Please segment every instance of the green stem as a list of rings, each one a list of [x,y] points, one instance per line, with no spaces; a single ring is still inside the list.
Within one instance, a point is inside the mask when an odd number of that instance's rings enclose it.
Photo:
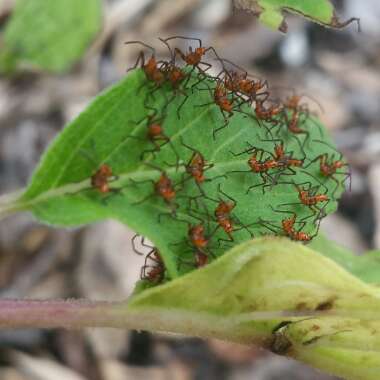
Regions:
[[[91,187],[89,178],[77,183],[72,183],[56,188],[51,189],[31,199],[22,199],[21,196],[25,191],[25,189],[19,190],[12,193],[0,196],[0,220],[18,211],[30,209],[40,203],[50,199],[72,193],[75,193]],[[118,180],[112,183],[117,186],[123,186],[130,178],[136,181],[148,179],[155,179],[161,174],[155,170],[142,170],[120,175]],[[210,171],[211,172],[217,171],[219,166],[228,167],[234,167],[238,163],[235,161],[231,163],[221,163],[213,167]],[[175,168],[171,168],[166,171],[169,174],[177,173],[179,175],[184,172],[184,168],[180,168],[177,172]]]
[[[24,189],[16,191],[6,194],[0,196],[0,219],[2,219],[16,212],[20,209],[17,203],[18,200],[20,196],[24,191]]]

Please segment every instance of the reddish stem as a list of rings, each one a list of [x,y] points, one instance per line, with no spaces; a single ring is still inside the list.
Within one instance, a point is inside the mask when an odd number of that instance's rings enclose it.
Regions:
[[[95,302],[83,300],[55,300],[51,301],[29,300],[14,300],[2,299],[0,302],[0,328],[21,328],[25,327],[44,328],[55,328],[60,327],[73,329],[87,327],[126,327],[127,323],[125,316],[118,312],[121,303],[101,302]]]

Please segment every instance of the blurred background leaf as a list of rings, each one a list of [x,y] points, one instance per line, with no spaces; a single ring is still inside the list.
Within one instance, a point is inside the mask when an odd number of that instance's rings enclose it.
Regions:
[[[249,10],[258,15],[259,19],[267,26],[273,29],[277,29],[283,32],[287,32],[288,26],[284,14],[285,11],[298,14],[317,23],[334,28],[341,28],[347,25],[354,20],[341,23],[337,18],[334,7],[330,0],[254,0],[234,0],[236,8]]]
[[[0,56],[0,72],[11,72],[21,69],[47,70],[53,72],[62,72],[68,70],[75,62],[79,60],[100,29],[102,16],[102,0],[57,0],[53,1],[37,0],[17,0],[15,9],[3,32]]]

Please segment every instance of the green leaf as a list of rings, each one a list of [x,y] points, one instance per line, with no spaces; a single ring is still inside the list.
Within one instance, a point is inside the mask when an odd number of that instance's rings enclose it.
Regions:
[[[351,251],[326,238],[323,234],[321,234],[313,240],[311,244],[311,248],[319,252],[333,260],[355,276],[366,282],[380,285],[380,251],[372,251],[359,255],[358,255]]]
[[[26,67],[31,67],[56,72],[61,72],[70,68],[82,55],[95,35],[99,31],[101,23],[101,11],[102,5],[100,0],[56,0],[52,1],[38,0],[18,0],[10,20],[7,24],[3,37],[3,44],[0,55],[0,71],[9,72]]]
[[[214,82],[208,79],[192,89],[185,104],[178,115],[179,104],[183,102],[185,96],[178,94],[167,107],[163,127],[171,142],[154,154],[146,154],[142,162],[141,153],[153,148],[146,136],[148,110],[145,99],[156,100],[152,106],[159,111],[172,95],[172,90],[168,85],[153,95],[142,71],[136,70],[119,83],[97,97],[89,107],[60,134],[44,155],[25,193],[11,207],[21,210],[29,210],[42,222],[63,226],[75,226],[107,218],[119,220],[150,239],[160,251],[167,270],[167,278],[178,277],[178,267],[181,272],[194,269],[194,253],[186,241],[188,226],[185,220],[196,224],[200,221],[189,216],[189,206],[192,214],[203,220],[212,249],[210,259],[221,255],[232,245],[263,234],[282,234],[281,221],[292,216],[272,209],[297,213],[297,218],[301,219],[309,216],[303,231],[313,234],[316,229],[313,214],[309,208],[300,204],[295,186],[288,181],[306,182],[331,195],[337,184],[319,175],[319,161],[308,164],[307,173],[297,169],[296,175],[278,177],[279,183],[263,193],[260,186],[247,193],[249,186],[262,183],[261,177],[248,170],[249,153],[235,157],[231,152],[239,153],[245,151],[248,143],[273,153],[274,141],[261,141],[267,139],[269,126],[259,125],[255,119],[250,108],[241,106],[245,113],[236,112],[229,120],[228,126],[221,130],[213,137],[214,130],[223,125],[224,121],[219,109],[213,102],[208,87],[215,86]],[[189,202],[201,192],[192,180],[182,181],[189,178],[185,173],[184,163],[189,161],[193,152],[182,145],[181,141],[202,153],[207,161],[215,165],[204,173],[209,180],[201,185],[206,195],[215,200],[226,197],[218,191],[218,186],[237,203],[233,212],[236,230],[233,234],[234,242],[217,242],[228,237],[221,229],[214,233],[216,225],[211,219],[216,205],[215,201],[203,199],[198,202]],[[296,138],[288,134],[286,128],[280,124],[271,131],[282,138],[288,152],[293,151],[295,158],[305,158],[300,146],[304,145],[305,153],[311,161],[323,152],[335,153],[332,148],[312,140],[317,138],[329,141],[324,128],[310,116],[303,126],[310,133]],[[153,181],[157,181],[161,172],[144,163],[153,163],[163,169],[176,184],[183,182],[177,189],[177,217],[171,217],[169,207],[159,197],[154,196]],[[105,196],[90,187],[90,178],[103,162],[108,164],[119,178],[110,185],[115,189],[122,190]],[[330,200],[323,208],[326,213],[336,211],[336,201]],[[180,157],[178,169],[174,165],[176,160],[175,150]],[[267,228],[257,222],[261,219],[267,222]],[[246,173],[230,173],[239,169]],[[296,230],[303,226],[296,224]],[[342,188],[336,192],[337,197]]]
[[[121,319],[124,312],[131,319],[135,312],[136,317],[148,324],[152,322],[155,330],[174,331],[190,335],[211,336],[240,343],[260,345],[278,354],[293,357],[321,370],[349,379],[377,380],[380,368],[380,294],[377,289],[364,283],[324,256],[298,243],[294,243],[284,238],[261,238],[241,244],[210,265],[166,284],[147,290],[131,299],[127,305],[116,308],[115,313]]]
[[[337,17],[334,8],[330,0],[321,0],[317,1],[313,0],[235,0],[235,5],[240,8],[250,10],[257,14],[260,20],[267,26],[273,29],[277,29],[283,32],[287,32],[288,26],[285,20],[283,13],[285,11],[302,15],[302,16],[322,25],[333,28],[341,28],[358,19],[351,19],[344,22],[340,22]]]

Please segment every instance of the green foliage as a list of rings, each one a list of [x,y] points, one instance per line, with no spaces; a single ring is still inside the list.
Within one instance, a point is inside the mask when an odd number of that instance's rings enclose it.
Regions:
[[[358,255],[326,238],[323,234],[319,234],[311,243],[311,248],[323,254],[333,260],[351,273],[365,282],[380,285],[380,251],[372,251],[365,253],[362,255]]]
[[[264,24],[273,29],[278,29],[283,32],[286,32],[288,27],[283,14],[284,11],[288,11],[294,13],[299,14],[315,22],[328,27],[337,28],[341,28],[345,26],[353,20],[350,20],[346,22],[339,22],[332,4],[330,0],[321,0],[317,1],[313,0],[235,0],[237,6],[253,11],[260,16],[258,17]]]
[[[102,5],[100,0],[56,0],[52,1],[38,0],[17,0],[16,8],[5,28],[0,56],[0,72],[12,72],[18,69],[29,67],[56,72],[62,72],[70,68],[72,64],[79,59],[100,28],[101,22],[101,9]]]
[[[145,154],[142,162],[141,153],[154,148],[146,137],[149,110],[146,103],[147,98],[158,112],[163,112],[164,106],[173,95],[172,87],[166,86],[153,94],[143,72],[136,69],[123,80],[99,96],[80,116],[64,129],[45,154],[25,193],[11,206],[15,209],[31,211],[40,221],[59,226],[75,226],[107,218],[113,218],[126,224],[138,233],[149,238],[160,251],[167,270],[167,278],[178,277],[178,270],[187,271],[194,268],[194,251],[186,242],[188,226],[185,220],[197,224],[199,220],[190,216],[189,207],[192,215],[205,220],[206,236],[211,236],[217,224],[210,222],[217,202],[205,199],[189,201],[199,193],[199,189],[185,173],[184,165],[190,160],[193,152],[182,145],[181,141],[202,153],[207,161],[215,166],[205,172],[206,178],[214,180],[204,182],[201,186],[207,196],[216,200],[220,198],[229,200],[217,191],[219,183],[224,192],[236,201],[236,207],[233,212],[236,227],[248,226],[233,233],[234,242],[217,244],[219,238],[227,239],[227,235],[220,229],[213,236],[210,243],[211,258],[218,257],[234,244],[250,239],[251,233],[255,236],[271,233],[282,234],[281,221],[291,215],[273,211],[272,208],[297,213],[298,221],[310,215],[303,231],[314,234],[316,226],[309,208],[299,204],[298,194],[294,185],[280,183],[294,181],[298,184],[309,182],[321,192],[326,188],[330,196],[336,186],[335,182],[319,176],[319,161],[308,165],[308,174],[297,168],[297,174],[277,177],[279,184],[267,188],[265,194],[259,186],[246,194],[248,187],[262,182],[260,176],[249,171],[248,161],[250,154],[245,154],[235,157],[231,152],[242,152],[247,149],[247,143],[273,153],[275,142],[261,141],[270,137],[269,124],[260,126],[249,107],[241,106],[244,113],[236,112],[229,120],[228,126],[217,133],[214,140],[213,132],[225,122],[208,89],[214,86],[214,82],[208,79],[192,89],[178,117],[178,108],[185,96],[178,93],[166,108],[162,126],[171,143],[163,145],[159,152]],[[302,144],[309,161],[323,153],[335,151],[331,148],[312,139],[329,140],[323,127],[313,117],[308,117],[302,127],[311,133],[306,140],[306,135],[291,136],[282,124],[275,126],[272,132],[283,140],[287,152],[293,152],[294,158],[303,159]],[[170,208],[158,196],[154,196],[153,181],[157,181],[161,172],[145,162],[161,167],[177,185],[177,217],[170,217]],[[111,188],[120,190],[105,195],[90,187],[90,178],[103,162],[109,165],[118,178],[111,183]],[[326,214],[336,210],[336,202],[331,200],[323,207]],[[258,223],[260,219],[272,224],[272,231]],[[180,157],[177,169],[175,150]],[[235,170],[242,170],[248,173],[230,173]],[[301,229],[302,225],[296,224],[295,229]],[[298,203],[286,207],[286,203]],[[145,201],[135,204],[148,197]]]
[[[380,293],[377,289],[361,281],[329,259],[299,243],[295,243],[283,238],[262,238],[246,242],[234,248],[218,260],[206,267],[163,285],[146,291],[134,297],[123,307],[118,307],[114,314],[121,316],[125,313],[134,313],[140,318],[149,315],[154,324],[164,331],[169,324],[172,331],[194,335],[209,336],[245,344],[257,344],[267,348],[278,354],[293,357],[322,370],[347,379],[377,380],[380,368]],[[284,323],[292,321],[298,323]]]

